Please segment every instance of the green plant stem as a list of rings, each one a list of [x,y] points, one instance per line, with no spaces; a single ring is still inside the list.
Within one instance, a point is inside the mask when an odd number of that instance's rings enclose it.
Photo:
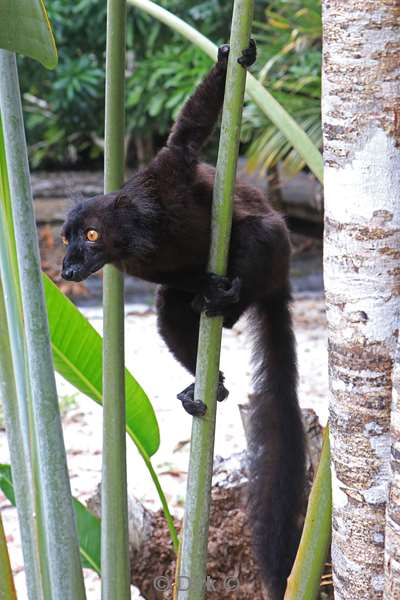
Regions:
[[[5,533],[0,512],[0,600],[17,600],[16,592],[13,578]]]
[[[17,499],[17,503],[28,593],[30,600],[39,600],[44,597],[42,591],[44,587],[42,583],[40,565],[36,542],[36,534],[35,521],[31,518],[34,511],[34,501],[32,491],[32,480],[30,470],[30,460],[26,461],[24,454],[21,450],[24,446],[22,429],[18,407],[18,400],[10,344],[9,334],[2,285],[0,280],[0,401],[3,407],[6,425],[7,437],[11,460],[15,474],[15,495]]]
[[[212,475],[216,409],[216,393],[217,389],[222,328],[222,318],[208,318],[203,313],[200,320],[199,343],[196,371],[195,398],[201,399],[207,406],[207,414],[203,417],[195,417],[193,421],[181,556],[179,571],[180,581],[187,581],[189,586],[181,586],[177,596],[178,600],[201,600],[204,596],[204,584],[206,576],[208,529]],[[208,270],[220,275],[226,274],[233,206],[233,194],[240,137],[241,119],[246,77],[246,70],[238,64],[237,59],[249,42],[253,11],[253,0],[235,0],[232,21],[229,58],[218,156],[213,198],[211,244]]]
[[[323,182],[323,164],[322,155],[304,131],[286,111],[264,87],[259,81],[248,73],[246,92],[259,108],[287,138],[300,155],[319,181]],[[217,56],[217,47],[206,37],[181,19],[150,0],[127,0],[128,3],[148,13],[193,43],[207,54],[215,61]]]
[[[50,589],[48,569],[45,559],[45,543],[43,523],[43,514],[37,482],[38,477],[37,453],[32,432],[32,401],[29,383],[29,376],[23,326],[23,316],[13,224],[2,122],[0,116],[0,280],[0,339],[0,397],[2,401],[5,415],[7,435],[12,464],[18,476],[16,489],[18,516],[19,517],[28,593],[31,600],[36,600],[48,594]]]
[[[104,271],[104,288],[103,295],[104,317],[103,376],[103,460],[102,483],[102,600],[116,599],[121,600],[130,599],[130,575],[128,545],[127,484],[125,420],[124,345],[124,309],[123,276],[115,267],[108,265]],[[125,57],[126,0],[108,0],[107,7],[106,93],[105,140],[105,193],[115,191],[122,185],[124,172],[124,81]]]
[[[46,537],[46,557],[49,567],[52,600],[82,600],[85,596],[71,496],[52,360],[41,275],[38,244],[33,209],[19,86],[15,54],[0,49],[0,108],[6,143],[6,153],[11,194],[20,282],[21,287],[26,345],[29,362],[30,385],[32,394],[34,434],[38,457],[41,499],[44,513],[44,525]]]
[[[332,500],[330,462],[329,431],[325,427],[323,446],[320,461],[309,498],[307,512],[300,544],[292,571],[289,578],[284,600],[312,600],[319,597],[320,582],[329,548],[331,536]]]

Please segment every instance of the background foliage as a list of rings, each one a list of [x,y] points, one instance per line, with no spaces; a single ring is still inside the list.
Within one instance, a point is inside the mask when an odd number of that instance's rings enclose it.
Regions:
[[[322,146],[321,117],[320,103],[321,99],[321,61],[322,41],[321,0],[270,0],[265,11],[265,19],[256,21],[253,30],[258,43],[259,50],[257,63],[259,68],[259,79],[303,128],[318,148]],[[246,107],[243,134],[244,139],[252,142],[248,151],[250,167],[267,168],[282,160],[288,172],[293,175],[305,165],[299,154],[290,145],[280,131],[269,122],[263,114],[252,103]]]
[[[30,61],[21,60],[20,70],[31,162],[33,167],[70,166],[96,160],[100,168],[103,152],[105,31],[106,5],[95,0],[81,0],[74,4],[67,0],[53,0],[48,7],[59,50],[59,67],[53,71],[45,71]],[[127,122],[129,137],[129,159],[131,163],[146,161],[161,143],[186,98],[211,66],[210,59],[170,30],[142,12],[129,9],[127,37]],[[320,4],[319,0],[256,0],[254,33],[259,47],[259,56],[256,67],[265,83],[289,112],[304,126],[314,141],[320,141]],[[232,4],[221,0],[206,0],[195,4],[190,0],[160,0],[160,4],[188,22],[219,45],[228,39]],[[282,137],[255,107],[248,105],[245,114],[244,140],[252,143],[250,147],[251,164],[255,166],[272,164],[270,158],[288,157],[288,162],[298,168],[303,164]],[[214,158],[216,145],[211,144],[207,158]]]

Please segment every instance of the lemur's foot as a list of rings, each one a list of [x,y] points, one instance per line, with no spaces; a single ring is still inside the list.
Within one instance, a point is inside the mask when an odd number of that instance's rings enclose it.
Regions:
[[[256,61],[257,53],[257,49],[255,40],[251,37],[249,44],[249,46],[242,51],[242,55],[238,59],[238,63],[245,67],[249,67]]]
[[[194,383],[190,385],[177,395],[177,397],[182,403],[183,408],[190,414],[193,416],[204,416],[207,410],[206,406],[203,402],[199,400],[195,400],[194,395],[195,384]],[[223,381],[224,381],[224,377],[222,373],[220,373],[217,391],[217,401],[220,402],[226,399],[230,392],[225,388]]]
[[[193,416],[204,416],[207,410],[207,406],[202,401],[194,399],[194,383],[190,385],[177,395],[177,397],[182,403],[184,410],[188,413]]]
[[[241,282],[239,276],[231,280],[230,278],[217,275],[213,273],[206,273],[205,282],[200,293],[196,295],[192,302],[192,307],[196,312],[200,312],[204,311],[208,317],[223,316],[230,314],[231,307],[239,302],[240,296]]]

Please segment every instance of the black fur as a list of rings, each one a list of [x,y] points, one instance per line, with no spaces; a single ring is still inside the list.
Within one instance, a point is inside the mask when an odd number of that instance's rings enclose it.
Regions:
[[[157,301],[159,331],[174,355],[191,373],[195,372],[199,318],[199,310],[205,309],[210,315],[223,314],[225,327],[231,327],[248,308],[255,337],[255,390],[250,421],[251,441],[250,449],[251,473],[249,488],[250,520],[253,532],[254,546],[271,599],[282,599],[299,540],[304,488],[304,436],[296,392],[297,378],[295,346],[289,309],[290,296],[289,273],[290,248],[287,229],[282,217],[272,209],[258,189],[236,182],[232,230],[227,279],[206,273],[210,236],[210,213],[215,172],[213,167],[199,162],[199,151],[212,132],[222,106],[229,47],[220,48],[218,62],[184,107],[164,147],[145,170],[134,175],[119,191],[90,199],[74,208],[68,216],[63,232],[68,244],[62,273],[67,279],[81,280],[108,262],[130,274],[160,284]],[[193,388],[189,387],[181,397],[184,406],[194,414],[204,414],[204,407],[194,406]],[[86,241],[86,230],[95,228],[99,234],[98,242]],[[243,54],[246,66],[254,60],[255,48]],[[225,395],[221,373],[221,398]]]

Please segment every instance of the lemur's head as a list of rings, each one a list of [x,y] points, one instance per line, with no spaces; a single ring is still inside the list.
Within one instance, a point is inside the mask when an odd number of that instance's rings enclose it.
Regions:
[[[100,269],[107,263],[112,261],[114,257],[109,247],[110,236],[107,230],[112,213],[116,212],[117,194],[108,194],[103,196],[97,196],[81,202],[70,211],[63,226],[61,234],[63,242],[66,247],[66,253],[63,261],[62,276],[65,280],[81,281]]]
[[[139,202],[124,190],[113,193],[96,196],[80,203],[70,211],[63,226],[61,235],[66,248],[66,254],[63,261],[62,276],[65,280],[81,281],[102,268],[105,264],[115,262],[128,258],[133,254],[140,259],[149,253],[150,242],[148,234],[148,223],[151,218],[151,213],[145,201]]]

